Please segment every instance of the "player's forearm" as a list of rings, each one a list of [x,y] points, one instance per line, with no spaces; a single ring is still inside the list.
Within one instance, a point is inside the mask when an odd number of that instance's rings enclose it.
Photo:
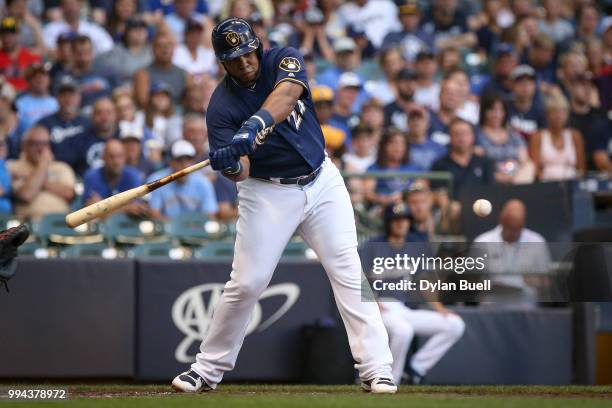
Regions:
[[[285,81],[280,83],[268,97],[261,108],[268,111],[274,120],[274,123],[278,123],[286,119],[291,114],[298,100],[304,91],[304,87],[298,83],[289,81]]]

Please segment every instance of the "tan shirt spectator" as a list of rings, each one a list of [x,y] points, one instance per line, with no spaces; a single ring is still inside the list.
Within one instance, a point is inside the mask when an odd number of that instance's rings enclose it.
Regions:
[[[15,212],[18,217],[26,219],[38,219],[47,214],[68,212],[70,208],[70,203],[74,196],[75,175],[71,168],[65,163],[54,160],[50,147],[49,132],[43,127],[35,126],[28,131],[22,143],[22,154],[18,160],[11,160],[7,162],[12,178],[12,187],[15,200]]]

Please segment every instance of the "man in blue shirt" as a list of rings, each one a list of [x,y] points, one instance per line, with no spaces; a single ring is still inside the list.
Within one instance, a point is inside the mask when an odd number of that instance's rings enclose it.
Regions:
[[[340,313],[344,321],[354,359],[365,392],[393,394],[398,390],[391,377],[392,358],[385,329],[376,303],[362,300],[362,272],[357,249],[357,238],[353,211],[348,192],[339,171],[325,154],[323,134],[314,110],[303,57],[298,51],[290,47],[274,48],[264,51],[262,43],[248,23],[242,19],[231,18],[218,23],[212,34],[215,53],[227,73],[212,95],[206,117],[208,125],[212,167],[238,184],[239,215],[231,276],[216,306],[214,315],[195,361],[187,371],[176,376],[171,384],[180,392],[195,392],[215,389],[225,372],[233,368],[248,330],[254,307],[268,284],[287,244],[296,231],[317,254],[330,279]]]
[[[27,68],[25,76],[28,82],[28,88],[26,92],[16,99],[16,105],[20,121],[26,130],[33,126],[38,120],[47,115],[56,112],[58,108],[58,103],[56,99],[49,94],[50,79],[47,67],[42,64],[35,64]]]
[[[120,141],[116,140],[109,140],[104,146],[104,150],[103,154],[104,166],[91,169],[85,174],[84,181],[83,205],[87,206],[124,191],[140,186],[143,182],[137,170],[129,166],[125,166],[126,158],[124,147]],[[147,204],[140,201],[134,201],[123,208],[128,214],[143,217],[149,217],[151,212]]]
[[[188,212],[199,212],[215,217],[218,211],[218,207],[214,188],[211,182],[200,172],[196,172],[175,181],[152,192],[149,204],[155,218],[166,220]],[[149,182],[159,179],[194,164],[194,159],[196,151],[192,144],[185,140],[178,140],[172,145],[170,167],[154,173],[148,178]]]
[[[102,165],[102,153],[106,142],[111,139],[119,139],[119,130],[117,120],[117,113],[114,104],[110,99],[105,97],[99,100],[94,104],[92,113],[90,126],[74,138],[78,142],[73,148],[79,152],[78,159],[78,163],[75,167],[75,171],[79,174],[83,174],[85,170],[98,167]]]
[[[56,91],[56,97],[59,103],[59,110],[56,112],[41,119],[38,124],[46,128],[49,132],[51,140],[51,149],[56,160],[67,162],[75,171],[81,159],[80,152],[75,146],[79,144],[79,136],[89,125],[89,121],[78,113],[81,100],[77,82],[71,76],[64,76],[59,79]]]

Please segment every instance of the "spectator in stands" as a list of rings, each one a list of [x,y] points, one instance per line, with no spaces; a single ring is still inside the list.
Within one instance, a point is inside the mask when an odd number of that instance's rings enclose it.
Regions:
[[[430,111],[430,122],[429,133],[432,140],[442,145],[446,146],[449,142],[449,125],[457,115],[458,109],[465,103],[461,87],[457,82],[446,79],[441,82],[439,98],[439,109],[436,111]]]
[[[536,94],[536,73],[534,69],[528,65],[519,65],[511,72],[512,88],[512,93],[511,98],[508,104],[508,122],[511,130],[519,134],[527,141],[536,133],[538,129],[545,127],[545,116],[542,104],[540,99]]]
[[[397,7],[392,0],[379,0],[375,1],[369,0],[354,0],[339,7],[338,14],[343,21],[350,25],[363,29],[375,48],[379,48],[382,44],[384,38],[389,32],[399,30],[401,26],[398,19],[398,12]]]
[[[471,99],[470,90],[470,79],[464,70],[460,68],[455,68],[446,72],[444,79],[455,82],[458,86],[460,98],[462,102],[456,111],[456,116],[461,118],[469,122],[474,125],[478,124],[479,114],[479,104],[476,98]]]
[[[157,170],[154,163],[149,160],[145,155],[143,149],[144,141],[143,143],[144,136],[141,128],[135,128],[127,126],[121,127],[119,135],[120,139],[123,144],[126,158],[125,159],[125,164],[138,170],[140,179],[143,180],[150,174]]]
[[[131,19],[135,18],[138,6],[137,0],[115,0],[112,4],[110,12],[106,19],[106,29],[116,43],[125,38],[126,34],[129,30],[130,22]]]
[[[7,158],[18,158],[19,156],[22,135],[25,131],[21,123],[19,122],[15,105],[13,102],[13,97],[5,92],[0,92],[0,135],[2,135],[7,144],[8,153]]]
[[[174,54],[175,42],[171,35],[163,32],[158,32],[153,40],[153,62],[145,68],[138,70],[134,76],[134,91],[135,99],[139,107],[144,108],[148,106],[150,97],[149,94],[151,88],[154,84],[163,83],[169,84],[172,100],[175,104],[179,104],[185,90],[191,83],[191,78],[189,74],[172,63],[172,59]]]
[[[423,180],[415,180],[407,192],[406,202],[412,216],[412,221],[410,227],[410,233],[413,241],[429,242],[434,237],[436,229],[436,221],[433,212],[434,196],[427,183]]]
[[[123,144],[118,140],[109,140],[104,144],[103,159],[103,165],[99,167],[88,170],[84,177],[83,205],[90,205],[116,194],[139,186],[143,182],[139,174],[138,170],[126,165],[126,156]],[[133,216],[147,218],[151,216],[151,211],[147,204],[139,200],[135,200],[120,209]]]
[[[390,46],[399,46],[405,61],[414,62],[419,52],[433,47],[433,37],[425,33],[420,27],[421,11],[417,0],[401,0],[399,7],[399,18],[402,26],[401,30],[388,33],[383,40],[382,49],[385,49]]]
[[[49,134],[46,128],[39,126],[34,126],[27,131],[22,142],[22,154],[18,160],[9,160],[7,166],[12,176],[11,187],[15,201],[15,215],[21,218],[35,220],[47,214],[68,212],[70,208],[70,203],[74,197],[75,175],[69,166],[62,162],[55,161],[51,151]]]
[[[612,123],[601,109],[592,107],[590,103],[589,92],[590,83],[592,79],[592,75],[587,71],[570,84],[570,102],[571,112],[568,126],[579,131],[584,139],[587,166],[587,170],[612,173],[612,162],[607,151],[608,147],[612,141]]]
[[[361,64],[361,57],[356,44],[351,38],[345,37],[341,37],[336,39],[333,45],[333,49],[335,54],[334,65],[326,69],[317,76],[316,79],[317,84],[325,85],[331,88],[335,91],[338,85],[339,79],[342,73],[347,72],[351,72],[357,69]]]
[[[103,165],[103,151],[106,142],[111,139],[118,139],[119,133],[116,109],[110,98],[101,98],[94,104],[91,119],[91,126],[78,136],[81,140],[81,146],[80,153],[81,161],[77,167],[77,174],[83,174],[88,168],[93,169]]]
[[[197,11],[197,0],[175,0],[174,8],[173,12],[165,16],[165,21],[179,43],[182,43],[186,34],[187,28],[191,20],[199,22],[202,26],[206,21],[205,16]]]
[[[83,0],[61,0],[61,15],[64,20],[52,21],[45,25],[43,29],[43,34],[47,49],[54,50],[56,45],[58,36],[63,33],[71,31],[90,38],[93,45],[93,52],[98,55],[108,51],[113,47],[113,40],[105,29],[94,23],[81,18],[81,9],[83,4]]]
[[[517,65],[518,59],[514,50],[510,44],[502,43],[497,46],[494,58],[492,74],[489,80],[482,90],[481,95],[492,94],[494,93],[501,94],[506,98],[510,99],[512,90],[511,73]]]
[[[397,92],[396,93],[398,75],[404,67],[406,62],[402,56],[399,47],[395,46],[390,46],[381,51],[378,60],[384,75],[384,78],[378,81],[372,81],[368,86],[367,92],[371,95],[385,104],[389,104],[396,98]]]
[[[468,30],[467,21],[466,17],[458,6],[458,0],[433,0],[431,10],[426,14],[422,24],[422,30],[428,35],[433,37],[434,45],[435,49],[443,49],[451,47],[460,48],[471,48],[477,44],[477,40],[476,35]]]
[[[561,55],[559,59],[557,74],[558,83],[565,96],[568,97],[571,85],[578,77],[586,72],[588,68],[588,61],[585,55],[580,51],[571,50]],[[597,92],[594,87],[590,86],[590,103],[594,106],[599,106],[599,100]]]
[[[89,120],[79,114],[79,107],[81,102],[81,98],[78,83],[71,77],[67,75],[60,78],[56,86],[56,97],[59,104],[58,111],[41,119],[38,124],[46,128],[50,134],[51,148],[53,154],[56,160],[64,162],[70,165],[73,169],[77,168],[82,159],[78,147],[82,140],[80,136],[89,126]]]
[[[340,123],[338,126],[334,126],[331,122],[334,115],[334,91],[330,88],[324,85],[316,85],[311,89],[311,93],[317,117],[324,133],[324,137],[328,136],[326,140],[326,146],[329,142],[329,134],[333,134],[336,139],[340,139],[344,142],[349,140],[346,133],[348,129],[342,120],[338,119]],[[350,107],[351,101],[345,98],[345,105]],[[343,129],[339,128],[343,125]]]
[[[365,173],[370,166],[373,165],[376,160],[376,151],[374,138],[372,130],[367,124],[360,124],[353,131],[351,147],[352,147],[352,151],[344,154],[343,158],[347,171],[359,173]]]
[[[545,90],[557,81],[556,72],[555,53],[556,47],[554,42],[546,33],[538,33],[534,38],[530,48],[527,50],[527,57],[524,61],[524,63],[534,68],[536,81],[544,90]]]
[[[576,27],[575,38],[580,41],[586,43],[591,40],[598,38],[597,31],[600,18],[599,12],[594,3],[585,3],[579,7],[576,12],[576,19],[577,23]]]
[[[574,35],[574,29],[571,23],[562,18],[562,4],[557,0],[543,0],[542,2],[545,12],[545,16],[539,22],[539,30],[548,35],[558,44],[568,39]]]
[[[527,215],[527,211],[523,202],[517,199],[511,199],[504,204],[499,217],[499,225],[475,238],[474,245],[479,252],[487,254],[488,261],[486,270],[490,275],[493,284],[497,287],[504,287],[513,291],[501,291],[497,293],[508,293],[513,305],[535,305],[536,293],[532,284],[539,283],[534,278],[533,274],[540,274],[548,272],[551,266],[550,254],[543,238],[540,234],[525,227]],[[495,300],[495,294],[485,295],[483,300]],[[515,255],[520,252],[520,256]]]
[[[329,120],[328,124],[333,126],[342,130],[347,137],[347,141],[350,141],[351,129],[359,123],[359,118],[354,112],[353,108],[356,101],[362,88],[362,82],[357,74],[350,72],[344,72],[339,78],[332,117]]]
[[[425,49],[419,52],[416,56],[415,69],[418,77],[417,86],[414,95],[415,102],[431,110],[437,110],[439,107],[439,100],[440,84],[435,78],[438,69],[438,65],[435,56],[431,50]]]
[[[368,172],[372,171],[381,172],[417,172],[421,170],[409,163],[409,149],[407,140],[404,134],[396,129],[390,128],[383,136],[379,144],[376,162],[368,168]],[[395,178],[371,178],[364,181],[365,197],[370,203],[384,206],[401,201],[402,197],[402,192],[410,186],[411,180],[405,177],[399,176]]]
[[[535,168],[529,157],[527,146],[522,137],[507,127],[508,114],[504,98],[500,95],[488,95],[482,98],[479,125],[477,132],[477,144],[487,158],[491,159],[495,164],[495,179],[498,183],[509,184],[521,184],[534,182],[535,174]]]
[[[202,39],[204,28],[200,21],[191,19],[186,22],[184,44],[179,44],[174,51],[172,62],[178,67],[191,74],[195,83],[201,83],[203,75],[217,76],[218,67],[213,49],[204,47]]]
[[[31,49],[38,54],[43,54],[45,50],[44,41],[42,31],[42,27],[39,20],[28,8],[28,4],[33,2],[26,0],[6,0],[6,15],[15,19],[20,27],[19,32],[19,43],[23,46]]]
[[[468,122],[459,118],[454,118],[450,123],[448,127],[450,138],[449,151],[447,155],[434,163],[431,170],[436,171],[451,172],[453,183],[453,193],[451,198],[455,200],[458,199],[462,191],[467,188],[478,188],[482,186],[489,185],[494,182],[494,164],[487,158],[474,154],[475,135],[472,125]],[[435,184],[437,188],[441,184]]]
[[[366,125],[371,128],[372,141],[374,146],[373,151],[375,154],[379,142],[385,130],[385,117],[383,104],[375,98],[371,98],[362,105],[360,123]]]
[[[101,55],[98,59],[98,62],[107,67],[118,76],[119,83],[129,83],[136,71],[150,65],[153,59],[151,47],[148,43],[148,27],[145,21],[136,17],[128,19],[125,25],[125,32],[110,51]]]
[[[78,35],[72,41],[73,67],[63,73],[72,76],[79,84],[81,95],[81,105],[85,113],[89,113],[92,105],[100,98],[111,96],[114,88],[119,84],[117,76],[110,68],[103,66],[100,61],[96,62],[94,56],[92,39],[86,36]]]
[[[538,178],[542,181],[554,181],[572,179],[582,176],[585,170],[585,158],[583,138],[577,130],[568,128],[569,104],[562,94],[554,94],[546,99],[545,104],[546,117],[548,126],[535,134],[530,141],[530,155],[536,167]]]
[[[423,383],[425,376],[431,369],[462,336],[465,329],[465,324],[459,316],[445,307],[442,303],[435,301],[429,301],[428,305],[432,310],[408,308],[395,293],[394,298],[381,297],[378,302],[383,322],[389,334],[389,344],[393,358],[392,373],[396,383],[402,382],[416,385]],[[399,203],[386,208],[384,217],[385,225],[385,236],[374,240],[378,248],[371,249],[376,255],[391,258],[397,254],[402,255],[422,256],[423,252],[432,252],[425,244],[415,244],[410,229],[413,219],[409,209],[405,204]],[[408,359],[411,344],[415,335],[428,336],[427,341]],[[401,278],[411,279],[408,275]],[[414,247],[421,249],[415,252]],[[380,245],[381,241],[388,245]],[[417,273],[426,271],[418,270]]]
[[[0,74],[4,76],[5,80],[9,83],[19,92],[24,91],[28,85],[24,74],[27,68],[34,64],[41,62],[41,58],[38,54],[20,45],[19,31],[20,27],[18,21],[13,17],[5,17],[0,20],[0,40],[1,44],[0,53]]]
[[[200,78],[202,82],[197,84],[193,84],[186,89],[183,101],[183,114],[195,114],[205,116],[211,94],[208,93],[208,89],[211,85],[209,84],[214,83],[216,87],[217,82],[209,76],[205,75]]]
[[[314,54],[326,60],[333,61],[335,57],[333,48],[325,30],[325,14],[316,8],[310,8],[304,12],[300,38],[300,44],[299,48],[303,54]],[[262,25],[256,22],[254,29]],[[256,17],[260,13],[254,13]]]
[[[202,161],[208,158],[209,151],[208,140],[208,136],[206,124],[204,117],[193,113],[183,116],[182,132],[183,139],[191,143],[196,152],[194,158],[196,162]]]
[[[27,68],[25,75],[28,85],[27,90],[18,97],[15,103],[18,111],[19,119],[26,130],[44,117],[57,111],[59,107],[57,100],[49,93],[50,83],[50,79],[47,65],[36,63]]]
[[[160,143],[165,146],[169,146],[175,141],[181,138],[181,130],[182,124],[181,117],[175,113],[175,106],[172,100],[172,91],[169,84],[161,82],[162,83],[154,83],[151,88],[149,102],[145,112],[145,122],[146,126],[152,129],[153,137]]]
[[[127,90],[116,90],[113,95],[113,101],[116,108],[120,128],[126,128],[139,129],[135,131],[143,134],[144,138],[143,140],[146,141],[154,137],[150,128],[145,125],[145,114],[143,111],[137,110],[132,94]]]
[[[482,10],[474,16],[471,16],[469,23],[471,29],[476,35],[478,42],[478,48],[486,53],[487,55],[492,53],[495,44],[501,42],[500,39],[502,33],[504,21],[510,12],[504,8],[503,2],[498,0],[484,0],[482,3]],[[510,19],[512,18],[510,13]]]
[[[212,183],[204,176],[200,172],[196,172],[176,180],[176,181],[158,189],[151,193],[150,205],[153,211],[153,217],[164,220],[174,217],[186,212],[198,212],[215,217],[219,209],[216,200],[215,192]],[[150,176],[149,180],[155,180],[194,164],[195,148],[188,142],[184,140],[178,140],[171,146],[171,156],[170,167],[159,171]]]
[[[408,119],[410,123],[410,128],[407,134],[407,138],[409,143],[410,157],[410,163],[423,171],[428,171],[435,161],[439,159],[445,155],[447,151],[446,147],[436,142],[428,137],[429,119],[429,113],[423,108],[417,105],[408,112]]]
[[[49,72],[53,81],[56,81],[60,77],[64,75],[72,69],[73,63],[72,41],[77,35],[71,32],[67,32],[58,36],[55,53],[55,57],[53,61]]]
[[[392,126],[404,132],[408,131],[409,125],[408,116],[408,112],[416,106],[414,99],[414,95],[417,85],[418,74],[413,70],[409,68],[403,68],[398,73],[395,80],[397,96],[394,101],[386,105],[384,109],[385,115],[385,121],[388,126]]]
[[[11,193],[11,176],[7,167],[5,161],[8,151],[8,146],[7,141],[5,137],[0,137],[0,214],[12,214]]]

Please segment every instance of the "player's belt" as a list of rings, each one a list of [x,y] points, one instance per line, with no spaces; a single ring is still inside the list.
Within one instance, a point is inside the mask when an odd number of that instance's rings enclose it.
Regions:
[[[309,184],[316,179],[322,170],[322,166],[320,166],[310,174],[293,178],[273,178],[275,177],[261,178],[263,179],[275,182],[281,184],[288,185],[286,184],[304,186]]]

